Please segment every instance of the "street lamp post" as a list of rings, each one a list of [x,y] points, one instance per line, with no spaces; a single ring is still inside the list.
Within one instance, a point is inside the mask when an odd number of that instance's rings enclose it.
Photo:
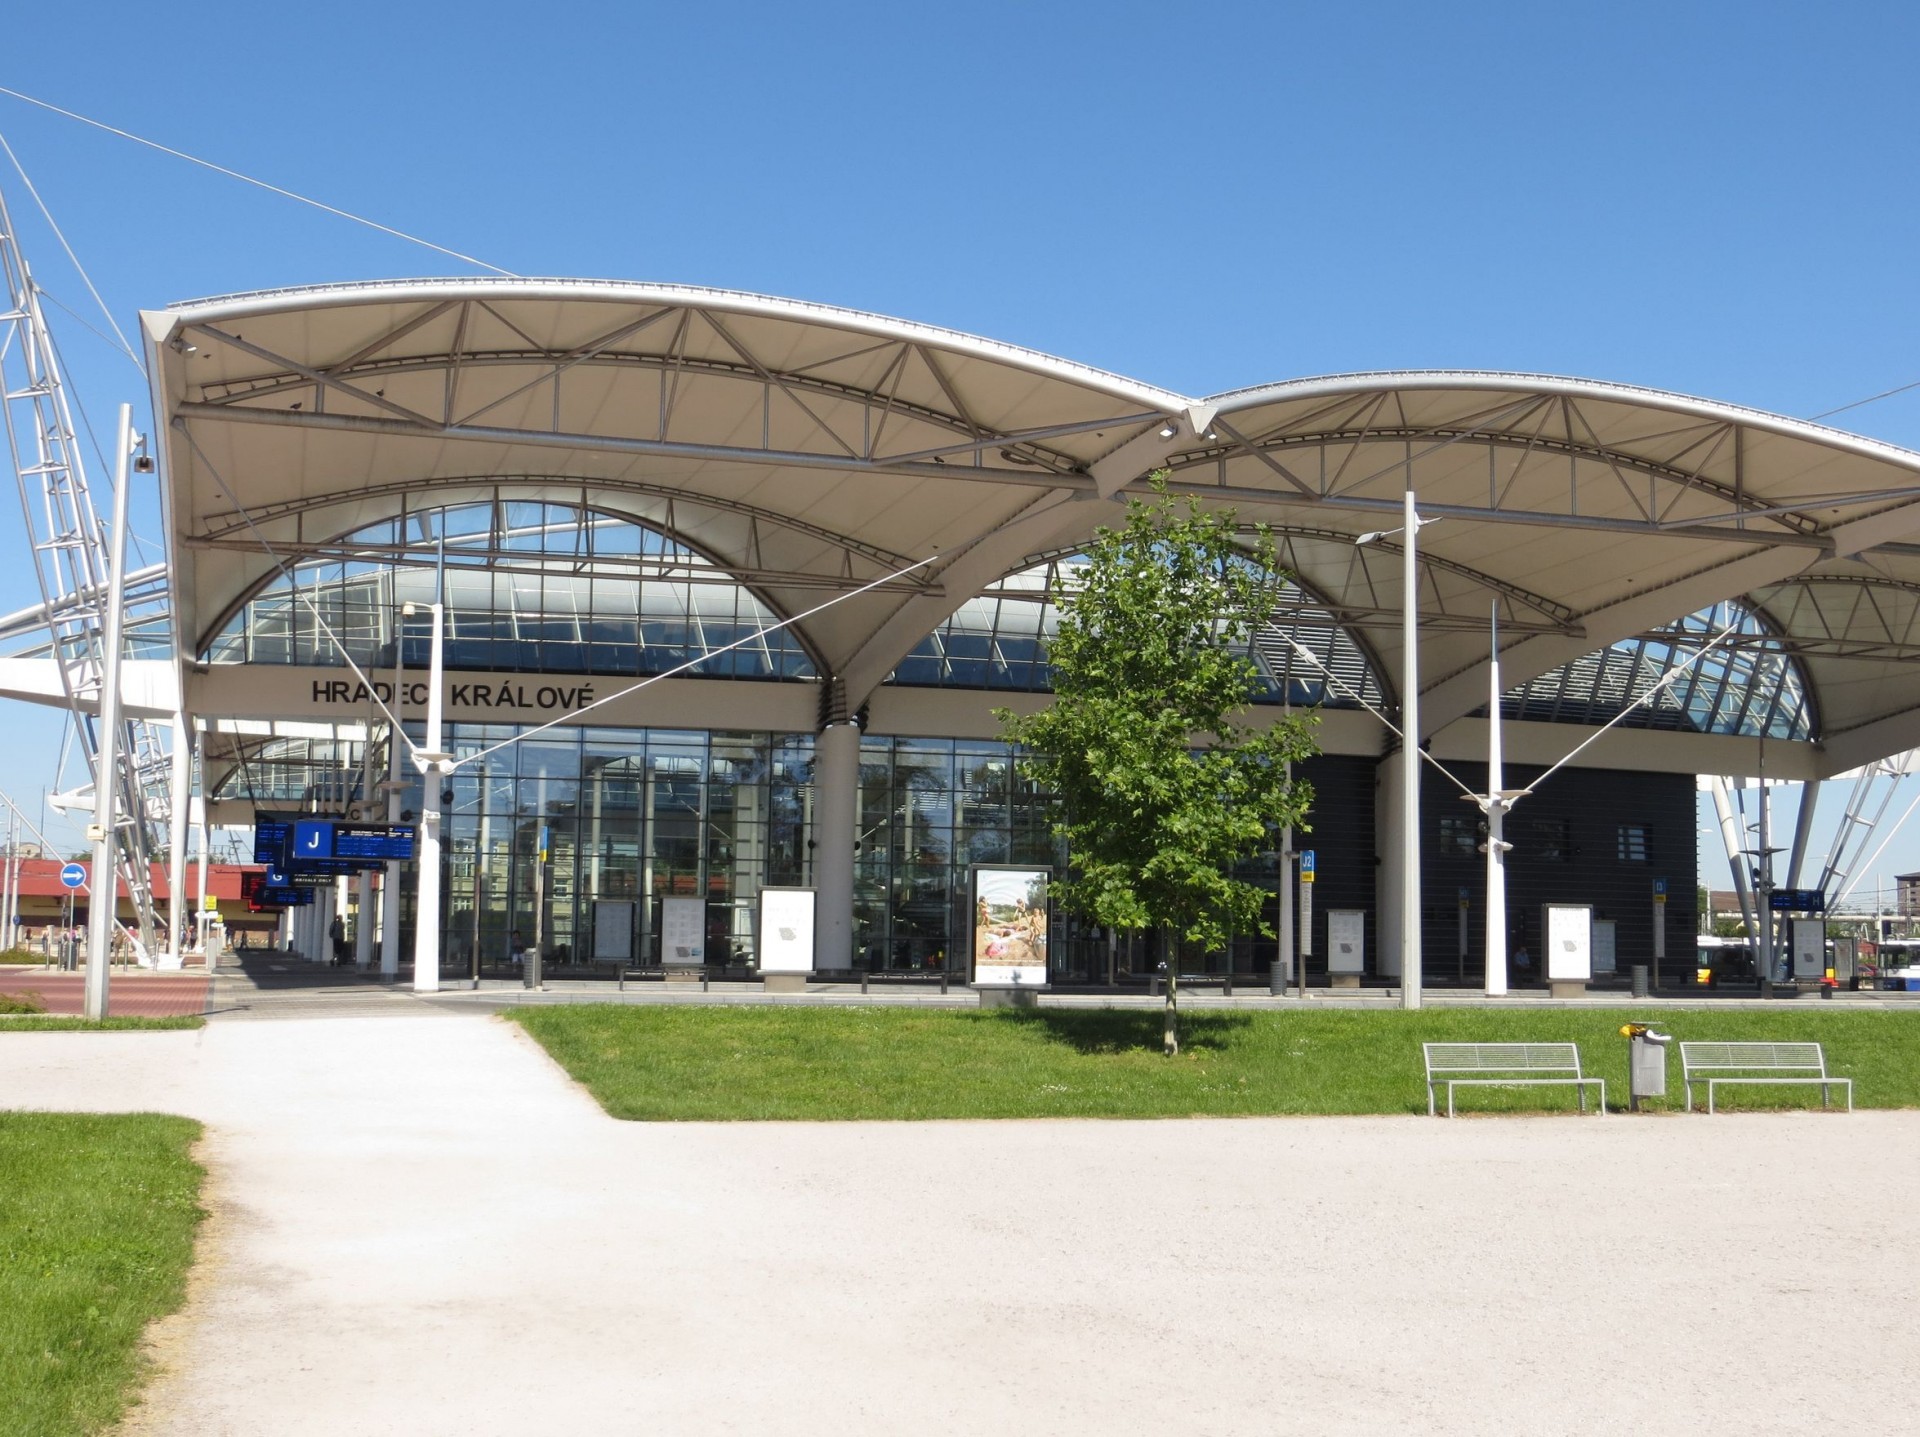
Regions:
[[[84,1016],[95,1022],[108,1017],[109,971],[118,897],[117,852],[118,747],[121,727],[120,680],[124,611],[125,547],[128,518],[129,467],[135,444],[131,404],[120,406],[117,436],[116,478],[110,546],[94,789],[95,794],[94,855],[90,877],[88,950],[84,992]]]
[[[1417,514],[1415,492],[1409,487],[1403,497],[1403,527],[1396,531],[1373,531],[1357,537],[1356,548],[1398,532],[1403,534],[1403,658],[1401,682],[1401,733],[1403,758],[1401,780],[1401,890],[1399,899],[1402,1006],[1407,1009],[1421,1008],[1423,987],[1420,921],[1421,886],[1419,828],[1420,750],[1419,746],[1418,583],[1417,533],[1421,526],[1438,520],[1421,520]]]

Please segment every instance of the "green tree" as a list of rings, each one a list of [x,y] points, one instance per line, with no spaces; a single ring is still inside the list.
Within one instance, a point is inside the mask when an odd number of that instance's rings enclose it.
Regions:
[[[1267,889],[1232,877],[1235,863],[1270,848],[1278,826],[1302,827],[1312,790],[1287,774],[1286,765],[1315,751],[1307,715],[1256,728],[1244,713],[1260,687],[1257,667],[1244,651],[1253,627],[1272,611],[1281,583],[1269,530],[1240,531],[1232,511],[1210,512],[1168,496],[1164,475],[1155,475],[1153,500],[1129,500],[1124,524],[1097,531],[1082,565],[1054,593],[1062,617],[1049,649],[1055,698],[1047,709],[1024,717],[997,710],[1005,736],[1026,749],[1022,764],[1035,782],[1061,800],[1055,831],[1068,842],[1072,872],[1053,889],[1064,907],[1112,930],[1140,931],[1157,925],[1167,937],[1165,1050],[1178,1053],[1178,969],[1181,944],[1220,949],[1233,933],[1272,932],[1262,917]]]

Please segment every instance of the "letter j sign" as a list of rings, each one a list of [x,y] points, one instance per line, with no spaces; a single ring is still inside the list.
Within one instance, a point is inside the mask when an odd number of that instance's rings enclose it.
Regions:
[[[301,821],[293,825],[291,852],[288,856],[294,861],[333,857],[332,831],[333,825],[329,822]]]

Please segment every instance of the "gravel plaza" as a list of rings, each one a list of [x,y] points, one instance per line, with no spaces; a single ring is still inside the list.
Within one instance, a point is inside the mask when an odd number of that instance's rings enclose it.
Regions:
[[[1136,1122],[625,1124],[608,1119],[524,1034],[505,1022],[418,1004],[409,1015],[231,1022],[179,1033],[15,1034],[0,1050],[0,1078],[10,1107],[177,1112],[205,1120],[212,1213],[188,1305],[156,1337],[161,1371],[127,1429],[138,1434],[673,1432],[1362,1432],[1860,1431],[1897,1429],[1912,1411],[1899,1380],[1920,1270],[1912,1245],[1884,1224],[1920,1178],[1920,1114],[1905,1111],[1702,1118],[1278,1119]]]

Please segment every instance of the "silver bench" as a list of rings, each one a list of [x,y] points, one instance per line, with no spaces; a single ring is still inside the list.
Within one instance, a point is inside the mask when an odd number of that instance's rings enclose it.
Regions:
[[[1691,1111],[1693,1085],[1702,1082],[1707,1090],[1707,1113],[1714,1114],[1716,1085],[1817,1085],[1821,1088],[1823,1108],[1830,1107],[1830,1089],[1835,1086],[1845,1086],[1848,1112],[1853,1110],[1852,1080],[1827,1074],[1822,1045],[1814,1042],[1681,1042],[1680,1048],[1686,1111]]]
[[[1436,1087],[1444,1083],[1447,1093],[1447,1116],[1454,1117],[1454,1089],[1459,1086],[1493,1086],[1574,1085],[1582,1112],[1586,1111],[1586,1087],[1599,1087],[1598,1115],[1606,1114],[1605,1079],[1583,1075],[1577,1047],[1574,1043],[1467,1043],[1431,1042],[1423,1044],[1430,1117],[1436,1115]]]

